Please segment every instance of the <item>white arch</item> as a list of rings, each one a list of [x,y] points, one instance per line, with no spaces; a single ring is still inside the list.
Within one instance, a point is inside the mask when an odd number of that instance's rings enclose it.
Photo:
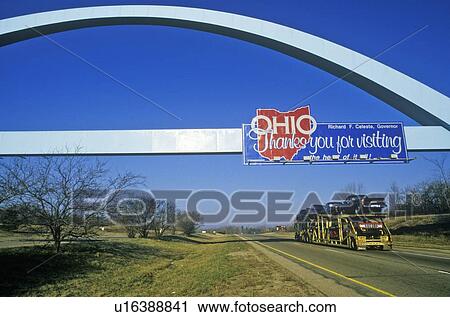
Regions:
[[[254,18],[228,13],[203,9],[168,6],[138,5],[120,5],[118,6],[105,6],[68,9],[31,14],[0,20],[0,46],[45,34],[92,26],[122,24],[155,24],[195,29],[224,35],[254,43],[276,50],[318,67],[338,77],[351,73],[343,79],[364,90],[407,115],[422,125],[439,125],[450,131],[450,98],[406,75],[357,52],[316,36],[285,26]]]

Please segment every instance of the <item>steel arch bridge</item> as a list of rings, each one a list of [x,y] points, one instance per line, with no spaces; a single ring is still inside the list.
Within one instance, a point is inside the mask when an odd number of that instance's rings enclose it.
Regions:
[[[87,27],[124,24],[142,24],[171,26],[199,30],[223,35],[260,45],[275,50],[322,69],[364,90],[410,117],[422,126],[404,127],[409,151],[450,150],[450,98],[422,83],[392,68],[350,49],[316,36],[282,25],[246,16],[204,9],[169,6],[139,5],[119,5],[77,8],[37,13],[0,20],[0,47],[41,35]],[[96,131],[60,131],[0,132],[0,155],[29,155],[56,154],[65,148],[77,148],[77,154],[165,154],[188,153],[242,153],[242,132],[240,128],[235,129],[199,129]]]

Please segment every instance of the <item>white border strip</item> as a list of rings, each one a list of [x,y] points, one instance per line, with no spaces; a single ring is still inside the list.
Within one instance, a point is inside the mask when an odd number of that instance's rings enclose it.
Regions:
[[[157,155],[172,154],[211,154],[242,153],[242,128],[226,128],[224,129],[178,129],[156,130],[103,130],[81,131],[6,131],[0,132],[0,156],[15,155],[47,155],[68,154],[91,155],[112,155],[153,154]],[[450,132],[441,126],[406,126],[405,133],[408,151],[450,151]]]

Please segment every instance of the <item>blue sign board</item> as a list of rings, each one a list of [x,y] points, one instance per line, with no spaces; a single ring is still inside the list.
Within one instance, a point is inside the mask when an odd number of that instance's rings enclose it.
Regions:
[[[315,127],[314,131],[305,138],[294,140],[294,133],[291,138],[285,133],[282,140],[271,129],[267,135],[258,134],[258,125],[243,124],[243,142],[244,164],[249,165],[253,164],[320,163],[363,163],[408,162],[408,158],[403,126],[401,122],[365,123],[314,123]],[[288,130],[287,122],[282,124],[276,122],[272,125],[283,126]],[[267,155],[271,150],[276,151],[277,155]],[[284,151],[288,151],[289,155],[283,155]]]

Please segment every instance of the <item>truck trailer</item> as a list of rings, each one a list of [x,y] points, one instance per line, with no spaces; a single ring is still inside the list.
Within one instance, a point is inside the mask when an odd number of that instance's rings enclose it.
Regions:
[[[365,196],[350,195],[345,201],[328,203],[324,206],[320,205],[314,205],[309,208],[302,210],[297,216],[294,224],[295,232],[295,239],[302,242],[320,244],[341,246],[355,250],[365,250],[371,248],[382,250],[387,250],[392,249],[392,237],[390,232],[384,221],[386,215],[381,210],[386,206],[383,198],[369,198]]]

